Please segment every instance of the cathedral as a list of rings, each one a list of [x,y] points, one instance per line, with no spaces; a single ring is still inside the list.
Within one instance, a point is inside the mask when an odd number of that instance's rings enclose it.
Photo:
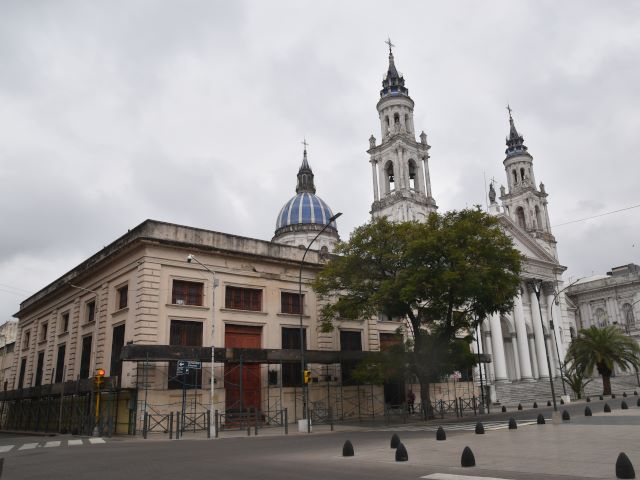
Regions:
[[[134,433],[149,412],[162,416],[181,409],[184,418],[186,397],[195,411],[222,412],[222,417],[258,411],[275,422],[287,409],[290,421],[303,418],[303,403],[307,402],[313,419],[377,416],[404,402],[409,385],[399,382],[364,389],[350,376],[355,363],[365,352],[378,351],[398,342],[398,321],[383,317],[359,319],[338,318],[334,332],[322,332],[320,314],[322,303],[310,285],[340,238],[333,210],[316,192],[316,183],[305,144],[294,195],[275,214],[275,233],[269,241],[152,220],[144,221],[20,304],[15,353],[2,400],[10,403],[0,423],[25,431],[31,424],[15,424],[31,414],[23,412],[17,421],[11,414],[24,399],[35,408],[53,398],[60,398],[57,428],[84,429],[88,423],[77,423],[79,405],[91,406],[83,399],[94,391],[91,381],[96,370],[106,374],[100,427],[123,433]],[[506,186],[490,186],[488,211],[497,218],[524,258],[520,293],[510,314],[491,316],[481,325],[477,350],[490,360],[476,370],[473,380],[434,385],[433,400],[475,395],[482,384],[494,402],[505,402],[522,383],[538,383],[545,389],[550,375],[557,377],[573,325],[563,293],[562,272],[566,269],[558,261],[555,240],[549,224],[547,193],[543,184],[536,184],[533,161],[509,109],[509,127],[504,162]],[[376,106],[381,127],[380,142],[371,134],[368,151],[372,174],[372,216],[398,221],[422,221],[438,209],[431,187],[427,135],[414,129],[414,104],[402,74],[397,70],[390,42],[388,66]],[[312,372],[307,401],[301,395],[301,358]],[[180,361],[192,364],[185,372]],[[547,365],[546,352],[551,358],[551,372]],[[75,413],[65,407],[68,398]]]

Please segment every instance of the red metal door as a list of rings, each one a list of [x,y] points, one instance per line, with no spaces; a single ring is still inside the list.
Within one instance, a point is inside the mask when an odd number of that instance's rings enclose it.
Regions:
[[[260,364],[254,364],[234,363],[225,365],[225,376],[226,410],[234,412],[246,411],[250,408],[261,409],[261,389]],[[261,339],[262,327],[234,325],[226,325],[225,332],[225,348],[261,348]]]

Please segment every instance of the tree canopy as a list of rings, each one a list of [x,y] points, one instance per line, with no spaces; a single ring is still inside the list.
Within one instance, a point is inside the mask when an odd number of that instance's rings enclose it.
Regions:
[[[337,318],[371,318],[381,313],[401,323],[407,330],[407,360],[411,370],[418,376],[424,396],[425,384],[439,375],[452,372],[469,361],[469,335],[476,323],[492,313],[510,311],[520,282],[521,256],[500,226],[497,218],[486,214],[478,208],[431,215],[425,222],[395,223],[381,217],[355,229],[348,242],[340,243],[325,269],[317,277],[314,288],[327,303],[322,312],[324,330],[331,330]]]

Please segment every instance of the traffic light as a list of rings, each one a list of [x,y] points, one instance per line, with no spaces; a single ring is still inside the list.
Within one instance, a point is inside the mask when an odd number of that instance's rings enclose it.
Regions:
[[[103,369],[99,369],[96,371],[95,378],[94,376],[95,383],[98,387],[104,382],[105,370]]]
[[[310,370],[304,370],[304,374],[303,376],[305,385],[311,382],[311,374]]]

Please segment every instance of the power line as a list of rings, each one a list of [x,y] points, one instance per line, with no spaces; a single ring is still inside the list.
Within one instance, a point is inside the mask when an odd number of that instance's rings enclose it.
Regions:
[[[13,290],[14,290],[25,293],[26,294],[31,294],[34,292],[20,288],[5,284],[1,283],[0,282],[0,287],[7,288]]]
[[[552,228],[580,222],[616,213],[633,209],[640,207],[640,204],[628,207],[592,216],[566,222],[562,223],[552,226]]]

